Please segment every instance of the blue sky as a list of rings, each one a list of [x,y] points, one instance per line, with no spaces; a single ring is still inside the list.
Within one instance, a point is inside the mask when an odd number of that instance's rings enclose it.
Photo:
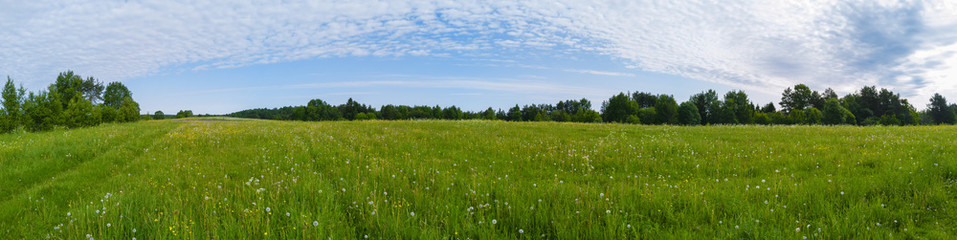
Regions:
[[[316,97],[337,105],[349,98],[375,106],[387,104],[459,106],[470,111],[587,98],[597,106],[613,94],[624,91],[643,91],[676,95],[677,100],[686,100],[691,94],[714,88],[720,93],[735,89],[745,90],[756,103],[778,102],[782,89],[802,82],[819,91],[829,87],[844,95],[869,84],[893,90],[921,109],[935,91],[957,101],[957,3],[950,1],[599,1],[558,0],[490,1],[263,1],[249,2],[227,1],[76,1],[71,3],[0,0],[0,30],[0,75],[7,75],[33,92],[50,84],[58,73],[67,69],[105,81],[119,81],[129,86],[144,112],[190,109],[198,113],[226,113],[252,108],[301,105]]]

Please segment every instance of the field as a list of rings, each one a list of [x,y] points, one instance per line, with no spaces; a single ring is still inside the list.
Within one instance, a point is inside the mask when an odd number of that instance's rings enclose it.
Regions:
[[[712,239],[950,238],[957,235],[957,127],[912,127],[732,126],[690,127],[601,124],[517,123],[494,121],[422,121],[296,122],[208,119],[201,121],[145,121],[71,130],[0,135],[0,238],[15,239],[167,239],[355,239],[483,239],[506,238],[529,239]]]

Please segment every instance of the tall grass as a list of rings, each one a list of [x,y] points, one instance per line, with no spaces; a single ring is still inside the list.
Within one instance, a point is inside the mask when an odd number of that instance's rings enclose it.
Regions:
[[[0,231],[10,238],[160,239],[165,238],[220,239],[276,238],[280,239],[511,238],[528,239],[551,238],[607,239],[638,238],[814,238],[947,238],[957,234],[954,206],[957,163],[957,127],[900,127],[738,126],[690,127],[555,123],[516,123],[491,121],[301,122],[253,121],[148,121],[139,123],[37,133],[0,135]]]

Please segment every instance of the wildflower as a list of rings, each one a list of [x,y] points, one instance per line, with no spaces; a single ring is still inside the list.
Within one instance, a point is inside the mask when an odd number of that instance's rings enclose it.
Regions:
[[[107,227],[111,227],[111,224],[109,223],[106,224]]]
[[[610,214],[612,212],[610,210],[606,210],[606,214]]]
[[[285,215],[288,217],[290,216],[290,213],[288,212],[287,211]]]
[[[314,227],[318,226],[319,222],[318,224],[318,221],[314,221],[313,224]]]
[[[271,212],[271,208],[270,207],[266,207],[266,212]]]
[[[525,233],[524,232],[524,230],[523,229],[519,229],[518,233],[519,232],[521,234]]]
[[[137,231],[134,227],[132,230],[133,233],[136,233]]]
[[[796,228],[796,232],[800,232],[802,230],[800,228]]]
[[[415,215],[415,213],[414,212],[410,212],[410,215],[414,217]]]
[[[494,219],[491,221],[493,225],[497,224],[497,220],[495,219]]]

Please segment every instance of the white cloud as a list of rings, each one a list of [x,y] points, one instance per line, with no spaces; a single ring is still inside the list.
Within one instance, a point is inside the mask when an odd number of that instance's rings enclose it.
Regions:
[[[583,69],[563,69],[563,71],[568,72],[580,73],[598,75],[608,76],[627,77],[634,77],[637,75],[630,73],[614,72],[602,71]]]
[[[592,51],[607,55],[641,70],[679,75],[754,91],[775,93],[792,84],[806,83],[816,88],[832,87],[846,93],[865,85],[879,85],[913,96],[925,96],[928,92],[945,91],[957,96],[954,45],[957,41],[957,4],[952,1],[641,1],[528,0],[524,1],[252,1],[161,1],[131,2],[96,1],[67,3],[36,1],[6,2],[0,12],[0,74],[8,74],[23,82],[44,82],[66,68],[111,81],[149,75],[172,68],[211,69],[342,56],[467,55],[496,59],[502,49],[521,53],[527,49],[542,49],[559,54]],[[631,74],[582,70],[572,72],[627,77]],[[484,85],[476,82],[458,82],[475,87]]]

